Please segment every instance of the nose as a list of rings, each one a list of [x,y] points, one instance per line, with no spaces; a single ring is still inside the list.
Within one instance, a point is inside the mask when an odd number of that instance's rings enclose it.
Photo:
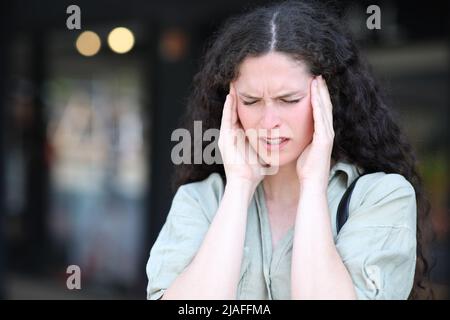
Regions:
[[[275,105],[271,103],[266,103],[264,108],[264,112],[261,119],[261,127],[265,129],[269,129],[278,128],[281,124],[281,120],[278,113],[279,111]]]

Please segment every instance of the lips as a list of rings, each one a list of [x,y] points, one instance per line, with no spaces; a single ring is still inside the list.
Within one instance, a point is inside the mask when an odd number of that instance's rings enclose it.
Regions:
[[[290,141],[290,139],[285,137],[278,137],[276,138],[262,138],[260,139],[262,143],[264,143],[265,148],[268,150],[273,150],[277,149],[280,150],[284,148],[286,144]]]
[[[288,138],[284,137],[279,137],[277,138],[261,138],[261,140],[265,143],[272,145],[278,145],[284,142],[285,141],[289,140]]]

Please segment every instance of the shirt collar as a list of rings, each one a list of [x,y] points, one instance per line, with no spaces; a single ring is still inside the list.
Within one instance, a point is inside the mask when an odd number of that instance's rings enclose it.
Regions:
[[[355,165],[352,164],[344,161],[337,161],[333,166],[331,169],[329,177],[329,183],[333,177],[339,172],[342,172],[346,174],[347,178],[347,188],[353,181],[353,180],[360,176],[363,171],[363,170]]]

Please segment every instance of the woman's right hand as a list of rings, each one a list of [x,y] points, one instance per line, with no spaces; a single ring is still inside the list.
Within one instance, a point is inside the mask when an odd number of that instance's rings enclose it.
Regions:
[[[260,163],[260,159],[248,140],[238,118],[237,107],[237,98],[235,89],[232,83],[230,83],[230,91],[226,98],[224,105],[219,138],[218,145],[222,158],[226,176],[228,181],[237,179],[241,181],[244,180],[249,182],[256,186],[264,178],[264,167]]]

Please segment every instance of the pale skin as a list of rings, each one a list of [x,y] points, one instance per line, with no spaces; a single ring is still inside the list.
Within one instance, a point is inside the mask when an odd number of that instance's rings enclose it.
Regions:
[[[258,184],[263,183],[271,230],[273,250],[289,228],[294,227],[291,274],[291,299],[355,299],[356,295],[351,278],[338,253],[333,240],[327,197],[327,189],[330,168],[332,164],[331,153],[334,139],[332,105],[325,80],[320,76],[314,77],[303,62],[294,60],[284,53],[272,52],[260,57],[248,57],[242,62],[237,79],[230,84],[230,91],[225,101],[218,144],[222,155],[227,181],[224,194],[218,210],[194,259],[165,292],[163,299],[236,299],[237,290],[243,254],[248,207]],[[284,137],[289,139],[282,149],[273,148],[274,152],[278,152],[278,159],[260,151],[267,146],[265,140],[249,136],[244,146],[233,142],[233,138],[240,129],[264,129],[268,138]],[[261,163],[278,169],[276,174],[266,176]],[[252,152],[260,159],[259,163],[249,162],[247,157]]]

